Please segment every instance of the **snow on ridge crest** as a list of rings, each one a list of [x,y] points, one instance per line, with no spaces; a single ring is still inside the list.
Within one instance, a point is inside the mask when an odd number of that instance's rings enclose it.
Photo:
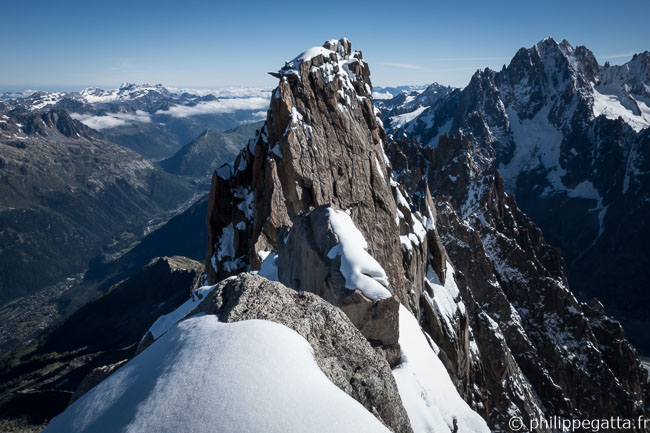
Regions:
[[[285,66],[281,68],[277,74],[271,72],[271,75],[281,78],[297,79],[301,79],[301,65],[306,62],[312,62],[317,56],[322,56],[324,61],[320,66],[312,65],[310,72],[321,69],[326,83],[330,83],[337,75],[342,81],[343,87],[347,89],[353,89],[352,82],[357,80],[356,74],[350,70],[349,65],[356,62],[361,63],[362,67],[365,66],[365,62],[360,51],[352,51],[350,42],[346,37],[339,40],[331,39],[325,42],[323,46],[318,46],[310,48],[300,54],[290,61],[285,62]]]
[[[403,403],[415,432],[448,432],[452,431],[486,433],[490,431],[484,419],[470,408],[459,394],[442,362],[431,347],[417,320],[404,306],[399,306],[399,342],[401,349],[401,363],[392,370]]]
[[[157,431],[228,432],[241,433],[253,431],[368,432],[389,432],[387,428],[363,406],[331,382],[318,366],[309,343],[295,331],[281,324],[264,320],[248,320],[232,323],[222,323],[213,315],[197,315],[172,326],[169,331],[144,351],[68,407],[63,413],[53,419],[45,431],[49,433],[128,431],[134,433]],[[326,405],[314,405],[314,398],[324,399]]]

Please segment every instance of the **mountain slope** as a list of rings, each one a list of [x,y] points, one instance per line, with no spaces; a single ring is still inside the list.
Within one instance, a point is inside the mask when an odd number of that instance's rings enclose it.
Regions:
[[[572,288],[583,300],[597,296],[624,324],[632,341],[646,353],[650,348],[650,339],[643,329],[648,325],[645,306],[650,298],[648,256],[643,251],[650,238],[650,232],[644,220],[650,211],[650,185],[648,176],[650,140],[650,130],[648,121],[650,78],[650,51],[639,54],[622,66],[599,65],[591,52],[584,47],[573,48],[565,41],[560,42],[547,38],[531,48],[519,50],[508,66],[498,72],[487,69],[476,73],[466,88],[452,92],[445,100],[392,131],[393,137],[412,138],[435,148],[442,133],[462,134],[469,137],[476,164],[498,168],[508,192],[516,196],[518,205],[542,228],[548,241],[561,248]]]
[[[168,172],[200,179],[200,183],[208,183],[214,168],[231,161],[254,135],[257,129],[261,128],[261,123],[249,123],[224,132],[207,130],[183,147],[170,157],[164,160],[160,161],[159,165]]]
[[[179,256],[201,261],[204,257],[205,243],[207,236],[207,229],[203,227],[208,205],[208,199],[207,195],[195,202],[186,210],[172,218],[163,225],[145,236],[116,258],[109,256],[96,257],[89,263],[88,268],[84,276],[86,281],[90,283],[100,284],[100,290],[125,278],[157,257],[162,256]]]
[[[28,346],[3,358],[0,368],[0,428],[4,431],[25,431],[40,431],[43,424],[65,409],[76,392],[85,392],[125,360],[133,356],[138,342],[159,315],[171,312],[185,300],[200,273],[197,262],[184,258],[157,258],[113,286],[102,295],[82,307],[69,317],[47,330]],[[87,375],[93,379],[88,385]]]
[[[64,110],[52,110],[47,112],[9,117],[3,115],[0,124],[0,145],[2,152],[0,159],[0,223],[4,229],[0,233],[0,275],[0,302],[4,303],[35,291],[53,282],[83,270],[89,260],[111,242],[118,244],[131,237],[139,237],[150,219],[172,211],[193,195],[190,187],[154,166],[147,160],[132,152],[104,140],[97,133],[71,118]]]

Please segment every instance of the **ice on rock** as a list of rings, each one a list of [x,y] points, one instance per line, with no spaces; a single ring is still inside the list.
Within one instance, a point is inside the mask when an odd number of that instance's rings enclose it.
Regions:
[[[235,257],[234,242],[234,235],[235,231],[231,222],[230,224],[224,227],[222,231],[222,234],[219,239],[219,246],[217,252],[217,259],[221,261],[222,260],[227,257],[233,258]]]
[[[160,316],[149,329],[149,331],[154,339],[155,340],[168,331],[173,326],[181,320],[188,314],[195,309],[216,286],[204,286],[193,291],[192,296],[184,303],[176,309],[168,314]]]
[[[232,174],[232,168],[230,165],[226,163],[217,168],[216,171],[217,175],[221,178],[225,180],[231,179],[230,178]]]
[[[459,290],[455,281],[454,269],[450,263],[446,262],[446,278],[443,286],[438,276],[429,264],[424,282],[433,290],[434,295],[432,298],[425,290],[424,295],[426,300],[431,306],[444,323],[449,335],[455,335],[454,324],[458,313],[465,314],[465,307],[463,302],[459,298]]]
[[[547,196],[566,189],[561,179],[566,173],[560,163],[561,145],[563,138],[562,134],[548,119],[550,107],[546,107],[541,110],[531,119],[521,119],[513,109],[507,109],[512,133],[516,146],[512,159],[506,164],[500,164],[499,171],[507,187],[514,190],[520,173],[534,169],[540,166],[548,170],[547,179],[552,188],[545,192]]]
[[[65,412],[54,418],[46,429],[46,433],[181,432],[247,433],[252,432],[284,433],[291,432],[388,432],[387,428],[360,404],[329,381],[315,361],[312,348],[306,340],[294,331],[282,325],[267,321],[254,320],[225,324],[212,315],[190,317],[176,325],[144,351],[68,407]]]

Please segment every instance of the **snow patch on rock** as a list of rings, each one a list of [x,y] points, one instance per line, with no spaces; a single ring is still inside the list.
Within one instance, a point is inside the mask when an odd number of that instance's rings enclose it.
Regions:
[[[149,331],[154,339],[155,340],[168,331],[173,326],[181,320],[188,314],[195,309],[216,286],[217,285],[211,286],[204,286],[193,291],[191,297],[184,303],[176,309],[168,314],[160,316],[149,329]]]
[[[328,208],[328,215],[332,229],[340,242],[328,252],[328,258],[333,259],[339,255],[341,259],[340,270],[346,281],[346,289],[352,290],[359,289],[368,298],[375,301],[391,297],[392,295],[388,289],[389,283],[386,272],[382,267],[366,250],[368,246],[367,242],[350,217],[346,212]]]

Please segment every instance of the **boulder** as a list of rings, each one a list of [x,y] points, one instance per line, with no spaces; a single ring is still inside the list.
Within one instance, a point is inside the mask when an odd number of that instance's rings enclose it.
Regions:
[[[399,334],[398,317],[399,301],[394,297],[378,300],[369,299],[358,289],[346,289],[346,278],[341,272],[341,256],[331,258],[327,255],[340,242],[333,230],[328,215],[329,206],[321,206],[313,211],[295,218],[293,226],[285,241],[279,243],[278,275],[280,282],[296,290],[314,293],[343,310],[351,321],[374,346],[383,347],[384,352],[390,355],[389,363],[393,365],[399,361],[399,351],[398,340]]]

